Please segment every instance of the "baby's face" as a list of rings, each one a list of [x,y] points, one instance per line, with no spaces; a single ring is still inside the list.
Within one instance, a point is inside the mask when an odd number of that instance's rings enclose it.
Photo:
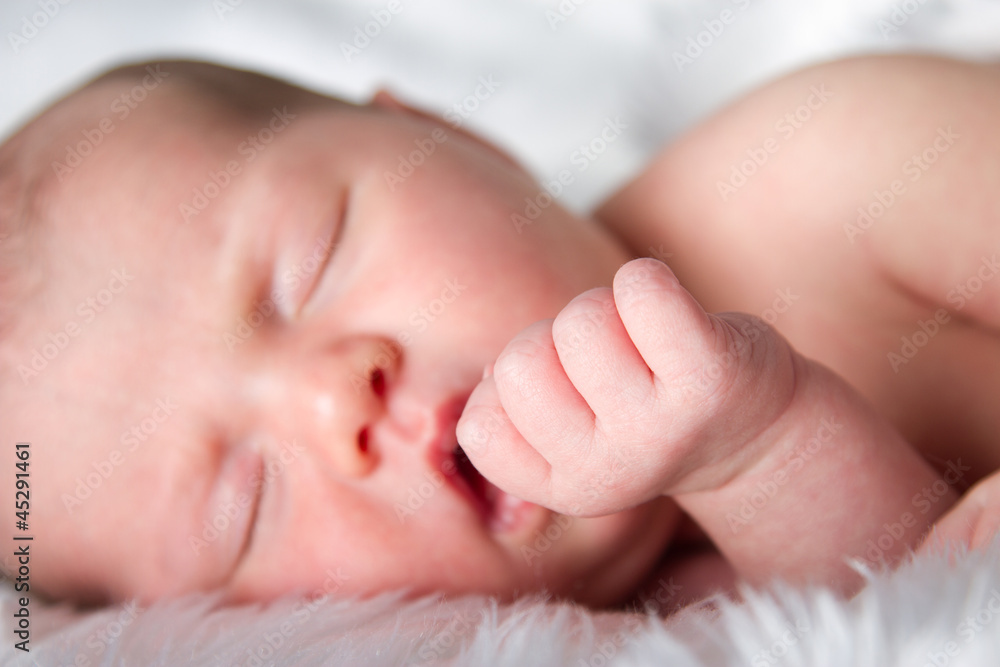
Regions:
[[[508,340],[528,323],[554,316],[575,294],[608,281],[627,257],[603,231],[551,204],[528,226],[512,221],[540,191],[524,173],[495,151],[449,128],[398,109],[324,102],[273,105],[274,111],[235,119],[169,81],[115,126],[98,147],[46,195],[46,218],[36,238],[46,277],[15,337],[4,344],[5,365],[21,368],[1,386],[3,442],[31,441],[33,580],[53,595],[91,598],[152,597],[218,587],[243,600],[324,588],[354,595],[392,589],[490,592],[504,596],[541,589],[602,602],[620,593],[663,545],[651,522],[667,521],[662,503],[603,518],[571,520],[505,496],[481,481],[456,458],[455,424],[469,393]],[[77,97],[82,107],[100,108],[133,84],[110,83],[89,88]]]

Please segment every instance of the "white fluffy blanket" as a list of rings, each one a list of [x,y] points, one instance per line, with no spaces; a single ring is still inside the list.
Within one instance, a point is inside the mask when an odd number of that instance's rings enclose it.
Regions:
[[[211,598],[200,596],[159,603],[145,609],[129,603],[82,614],[61,606],[32,606],[30,654],[16,650],[6,627],[0,660],[3,665],[232,665],[261,667],[267,665],[479,665],[520,667],[565,665],[575,667],[634,666],[769,666],[994,667],[1000,663],[1000,539],[991,550],[957,557],[951,565],[942,557],[922,557],[892,573],[872,574],[866,588],[852,600],[844,601],[823,590],[802,591],[780,586],[745,594],[746,602],[695,606],[664,620],[642,613],[597,613],[569,604],[529,599],[505,606],[483,597],[406,601],[396,594],[365,600],[346,600],[330,595],[312,600],[286,599],[271,604],[217,609]],[[3,623],[9,627],[16,600],[7,586],[0,595]],[[664,582],[659,603],[652,597],[645,606],[651,612],[670,601],[670,582]]]

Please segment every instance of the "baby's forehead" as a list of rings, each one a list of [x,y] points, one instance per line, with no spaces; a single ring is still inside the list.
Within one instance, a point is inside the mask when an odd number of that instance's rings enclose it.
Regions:
[[[94,199],[118,198],[131,200],[132,205],[143,206],[174,188],[184,186],[169,195],[181,198],[212,174],[225,172],[232,161],[250,163],[249,152],[259,152],[247,141],[267,132],[266,141],[276,140],[274,126],[285,129],[289,118],[326,117],[323,111],[343,109],[347,104],[264,76],[201,63],[169,62],[116,69],[69,95],[40,117],[21,148],[35,162],[39,188],[50,203],[59,203],[64,212]]]

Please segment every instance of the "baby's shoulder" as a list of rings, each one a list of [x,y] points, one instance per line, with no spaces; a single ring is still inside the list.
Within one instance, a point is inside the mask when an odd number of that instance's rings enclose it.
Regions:
[[[608,201],[597,214],[640,254],[660,257],[709,311],[738,310],[758,315],[779,329],[801,352],[830,366],[858,388],[930,458],[946,461],[960,454],[975,463],[975,477],[1000,466],[1000,419],[983,398],[1000,394],[1000,257],[1000,202],[996,186],[1000,172],[1000,69],[933,57],[897,56],[862,58],[816,66],[769,84],[714,116],[669,147],[641,175]]]

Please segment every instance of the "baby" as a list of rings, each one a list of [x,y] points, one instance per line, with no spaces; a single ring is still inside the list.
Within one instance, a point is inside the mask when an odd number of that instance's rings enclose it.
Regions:
[[[999,242],[992,191],[1000,177],[1000,135],[991,126],[1000,108],[1000,82],[995,69],[924,58],[882,58],[817,66],[766,87],[684,137],[598,212],[603,223],[574,216],[555,204],[510,158],[486,142],[379,93],[367,107],[343,103],[261,76],[205,64],[173,62],[116,69],[57,103],[0,147],[0,440],[14,462],[15,442],[30,452],[31,591],[86,602],[220,590],[233,602],[318,590],[356,596],[392,589],[514,595],[544,590],[592,605],[622,604],[658,581],[676,584],[671,603],[691,600],[741,579],[759,583],[775,577],[852,591],[860,582],[848,560],[892,564],[922,542],[935,521],[942,537],[976,547],[997,530],[996,394],[1000,388],[1000,281],[987,282]],[[938,152],[914,185],[900,166],[930,146]],[[978,275],[977,289],[960,306],[950,295]],[[671,267],[641,255],[673,253]],[[14,498],[14,477],[7,474],[0,492]],[[987,477],[948,513],[961,490]],[[2,530],[21,535],[7,511]]]

